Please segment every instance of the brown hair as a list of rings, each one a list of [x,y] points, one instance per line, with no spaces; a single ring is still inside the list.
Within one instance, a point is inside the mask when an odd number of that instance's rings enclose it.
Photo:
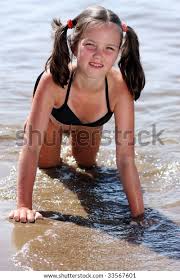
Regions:
[[[140,60],[139,47],[139,43],[138,38],[134,30],[129,26],[123,42],[123,32],[121,26],[121,20],[115,13],[110,10],[100,6],[93,6],[89,7],[72,20],[74,28],[72,36],[67,36],[68,25],[63,25],[60,20],[53,19],[52,26],[54,30],[54,44],[51,56],[48,59],[45,65],[45,70],[49,66],[54,82],[64,88],[65,85],[67,85],[69,79],[70,73],[68,65],[72,60],[73,55],[70,56],[70,47],[72,54],[75,49],[80,38],[83,32],[86,28],[88,24],[97,23],[104,23],[111,22],[116,24],[119,26],[121,42],[120,41],[121,50],[121,54],[120,59],[118,63],[120,70],[129,90],[134,97],[136,101],[139,97],[141,92],[144,87],[145,83],[145,76]]]

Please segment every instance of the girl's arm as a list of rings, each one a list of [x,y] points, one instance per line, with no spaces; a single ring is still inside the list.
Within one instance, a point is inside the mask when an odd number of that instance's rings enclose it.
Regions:
[[[32,221],[40,215],[36,214],[35,211],[31,211],[32,209],[32,196],[34,183],[37,169],[40,150],[44,140],[45,131],[47,130],[49,119],[54,103],[53,82],[50,74],[44,73],[38,85],[32,104],[31,111],[28,118],[25,131],[24,138],[24,143],[20,154],[18,168],[17,191],[17,210],[12,211],[9,216],[9,217],[21,222]]]
[[[116,88],[117,97],[117,101],[115,107],[114,113],[115,119],[115,129],[116,151],[116,159],[117,167],[119,171],[124,190],[126,194],[128,200],[131,213],[133,218],[143,217],[144,211],[144,206],[142,192],[139,177],[135,163],[134,142],[134,101],[132,96],[128,90],[126,85],[120,76],[118,80]]]

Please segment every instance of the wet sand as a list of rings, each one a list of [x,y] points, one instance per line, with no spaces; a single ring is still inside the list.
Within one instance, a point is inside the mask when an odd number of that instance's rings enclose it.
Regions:
[[[61,271],[68,270],[171,270],[169,259],[158,254],[150,250],[146,247],[142,245],[134,245],[109,235],[97,230],[67,222],[55,222],[49,219],[32,224],[21,224],[7,221],[5,218],[6,213],[10,210],[13,203],[2,202],[1,207],[4,211],[1,221],[1,245],[0,270],[39,270],[57,270]],[[179,270],[180,261],[172,260],[173,264],[173,270]],[[155,264],[151,266],[152,261]],[[145,261],[148,255],[147,261]]]
[[[15,203],[7,201],[0,201],[1,207],[1,216],[0,221],[1,225],[0,230],[0,246],[1,250],[0,257],[0,271],[5,271],[18,270],[18,268],[16,268],[11,259],[12,255],[16,252],[16,250],[12,241],[12,235],[13,227],[14,227],[12,223],[11,224],[7,218],[7,216],[8,210],[11,209],[12,205]]]
[[[84,189],[84,182],[81,177],[81,188],[83,188],[80,194],[80,187],[75,190],[69,185],[72,174],[67,177],[67,171],[66,174],[64,178],[66,182],[57,183],[57,180],[52,180],[40,190],[35,189],[35,203],[44,215],[45,219],[32,224],[25,224],[8,221],[7,216],[10,210],[15,207],[15,201],[1,201],[1,208],[2,212],[1,221],[1,245],[0,270],[57,270],[61,271],[68,270],[178,270],[180,263],[178,257],[178,253],[170,258],[169,248],[173,246],[170,242],[168,249],[163,246],[162,240],[165,239],[168,244],[168,230],[174,231],[175,236],[177,226],[171,222],[168,229],[168,219],[165,220],[166,227],[166,231],[162,230],[161,237],[157,234],[160,228],[156,227],[144,230],[137,228],[129,227],[123,219],[119,219],[115,213],[112,217],[110,213],[106,215],[105,207],[109,204],[105,202],[104,207],[99,200],[99,206],[96,206],[95,197],[90,193],[88,177],[84,177],[87,184],[87,190]],[[53,179],[57,174],[57,170],[52,170],[47,172]],[[84,190],[85,191],[89,194],[89,200],[83,201]],[[62,197],[58,204],[55,200],[55,196],[57,199],[57,190]],[[164,218],[159,216],[162,226]],[[159,242],[160,250],[156,246],[156,242]],[[146,238],[149,233],[153,236]],[[49,192],[49,188],[52,188],[52,193]],[[112,171],[109,171],[109,178]],[[46,172],[43,174],[46,179]],[[38,197],[36,192],[40,193]]]

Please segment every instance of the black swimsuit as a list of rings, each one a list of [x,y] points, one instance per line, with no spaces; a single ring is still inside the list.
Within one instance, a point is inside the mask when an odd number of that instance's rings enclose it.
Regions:
[[[101,126],[107,122],[111,117],[113,113],[110,108],[109,102],[108,91],[108,87],[107,78],[105,79],[106,85],[106,91],[105,89],[106,95],[106,100],[108,111],[105,115],[96,121],[94,122],[86,123],[82,123],[78,118],[72,111],[67,104],[73,77],[73,73],[72,72],[70,79],[67,90],[67,92],[64,104],[61,107],[57,108],[53,108],[51,113],[53,117],[54,118],[59,122],[66,125],[79,125],[83,126],[96,127]],[[33,94],[34,97],[35,92],[41,77],[44,72],[44,70],[38,77],[35,84]]]

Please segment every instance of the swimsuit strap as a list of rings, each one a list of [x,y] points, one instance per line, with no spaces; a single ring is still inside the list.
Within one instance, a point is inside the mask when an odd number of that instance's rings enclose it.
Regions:
[[[73,72],[72,72],[68,85],[66,96],[64,103],[65,104],[67,104],[68,99],[70,91],[70,89],[72,82],[73,76]]]
[[[109,100],[108,91],[108,84],[107,77],[105,77],[105,81],[106,87],[105,92],[106,90],[106,100],[108,111],[111,112]]]
[[[111,112],[109,101],[108,90],[108,84],[107,77],[105,77],[105,85],[106,99],[107,107],[109,112]],[[66,96],[64,104],[67,104],[68,98],[69,97],[70,89],[72,82],[74,73],[72,72],[68,85]]]
[[[38,77],[35,83],[35,85],[33,91],[33,97],[34,95],[36,90],[39,82],[43,73],[45,72],[45,70],[42,72],[41,73]]]

